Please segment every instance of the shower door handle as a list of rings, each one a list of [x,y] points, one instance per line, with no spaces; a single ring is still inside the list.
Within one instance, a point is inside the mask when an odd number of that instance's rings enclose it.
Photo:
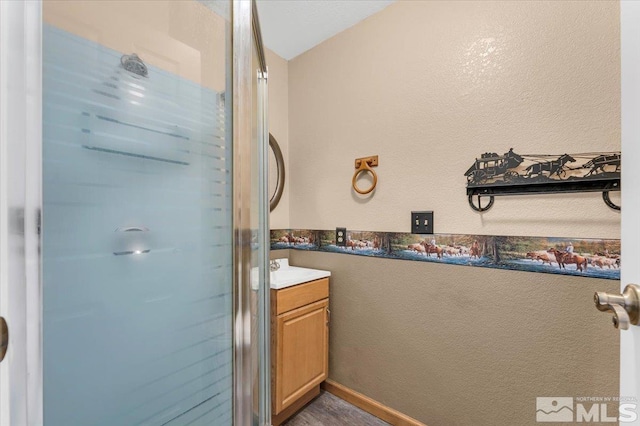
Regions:
[[[113,253],[116,256],[137,255],[149,253],[151,250],[147,247],[148,243],[148,234],[151,230],[149,228],[142,226],[131,226],[127,227],[118,227],[115,232],[119,235],[118,239],[119,241]]]
[[[600,292],[596,292],[594,296],[594,301],[597,309],[604,312],[609,311],[613,313],[613,323],[615,327],[624,330],[628,329],[630,324],[638,326],[640,323],[640,286],[633,284],[628,284],[625,288],[622,294]]]
[[[9,333],[8,326],[4,318],[0,316],[0,363],[4,359],[8,349],[9,343]]]
[[[116,232],[149,232],[149,228],[143,227],[125,227],[123,228],[118,228],[117,227]]]

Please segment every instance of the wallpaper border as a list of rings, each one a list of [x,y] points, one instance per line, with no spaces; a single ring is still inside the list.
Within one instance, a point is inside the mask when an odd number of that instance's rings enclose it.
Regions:
[[[275,229],[270,232],[270,242],[271,250],[289,249],[325,252],[391,259],[440,263],[459,266],[492,268],[539,273],[546,273],[615,280],[620,280],[620,240],[613,239],[507,236],[474,235],[468,234],[442,234],[424,235],[394,232],[358,231],[348,230],[345,241],[346,246],[337,246],[335,240],[335,230],[283,229]],[[568,245],[573,246],[573,254],[567,254]],[[558,258],[564,263],[564,268],[559,267]]]

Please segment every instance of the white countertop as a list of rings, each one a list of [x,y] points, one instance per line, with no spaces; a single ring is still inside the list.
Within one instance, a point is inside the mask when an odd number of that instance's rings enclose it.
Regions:
[[[288,258],[283,258],[281,259],[276,259],[280,266],[278,270],[270,272],[270,289],[281,289],[293,286],[307,282],[332,276],[330,271],[290,266]]]

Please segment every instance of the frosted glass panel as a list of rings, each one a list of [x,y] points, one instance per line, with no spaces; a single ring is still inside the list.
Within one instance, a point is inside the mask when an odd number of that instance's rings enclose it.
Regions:
[[[45,426],[230,425],[232,416],[231,161],[231,146],[225,139],[225,112],[223,95],[150,65],[147,78],[134,75],[120,66],[121,53],[46,24],[43,39],[43,140],[44,209],[43,214],[44,356]]]

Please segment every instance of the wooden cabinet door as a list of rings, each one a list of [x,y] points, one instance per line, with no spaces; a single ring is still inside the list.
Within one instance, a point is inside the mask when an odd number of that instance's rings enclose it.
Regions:
[[[319,301],[277,316],[277,330],[275,415],[280,412],[327,378],[328,370],[328,299]]]

